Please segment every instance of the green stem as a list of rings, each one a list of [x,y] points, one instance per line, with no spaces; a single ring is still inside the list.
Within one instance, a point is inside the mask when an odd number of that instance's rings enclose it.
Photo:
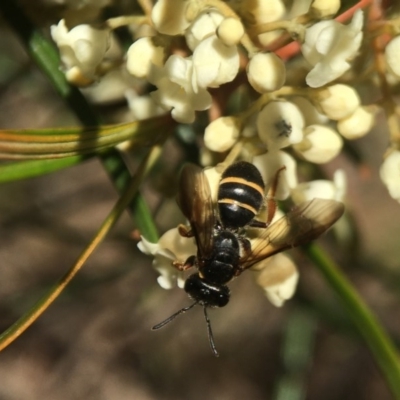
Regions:
[[[400,400],[400,362],[397,350],[390,338],[387,334],[382,326],[377,320],[362,299],[347,280],[338,267],[328,255],[319,247],[313,244],[304,247],[307,254],[314,262],[345,306],[353,320],[360,334],[365,340],[381,370],[395,398]]]

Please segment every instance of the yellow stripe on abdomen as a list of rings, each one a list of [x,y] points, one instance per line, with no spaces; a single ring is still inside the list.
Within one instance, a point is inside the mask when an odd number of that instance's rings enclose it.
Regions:
[[[225,183],[229,183],[242,184],[248,186],[252,188],[258,192],[264,197],[264,191],[262,187],[258,184],[239,177],[225,177],[227,178],[223,178],[220,182],[220,186],[224,184]]]
[[[235,200],[227,198],[223,198],[223,199],[218,200],[218,203],[227,204],[232,204],[236,205],[240,207],[248,210],[254,214],[257,214],[258,210],[255,209],[255,208],[248,204],[239,202]]]

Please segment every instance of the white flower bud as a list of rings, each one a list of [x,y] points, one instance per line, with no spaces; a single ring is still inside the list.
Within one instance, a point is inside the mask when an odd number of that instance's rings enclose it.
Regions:
[[[147,78],[151,71],[152,66],[154,65],[162,67],[164,59],[164,48],[159,46],[155,46],[151,37],[143,37],[134,42],[129,48],[127,55],[127,69],[130,74],[139,78]]]
[[[292,2],[291,7],[287,15],[289,20],[290,19],[294,19],[294,18],[307,13],[309,11],[312,1],[313,0],[299,0],[301,1],[296,1]]]
[[[400,202],[400,151],[397,150],[392,152],[387,156],[382,165],[380,169],[380,175],[381,179],[386,186],[388,190],[391,197],[399,202]]]
[[[186,42],[189,48],[194,51],[197,46],[201,41],[210,36],[215,35],[217,29],[220,24],[225,18],[218,12],[214,11],[210,11],[208,12],[204,12],[198,15],[188,28],[185,33]]]
[[[213,151],[219,152],[223,152],[228,150],[234,145],[236,141],[239,136],[241,126],[240,122],[237,118],[231,117],[221,117],[211,122],[206,128],[204,136],[204,143],[207,148]]]
[[[314,0],[311,5],[310,12],[317,18],[322,19],[331,16],[335,15],[339,9],[341,5],[341,1],[339,0]]]
[[[110,33],[108,29],[95,29],[88,25],[79,25],[68,31],[64,20],[61,20],[58,25],[51,26],[51,36],[59,48],[61,59],[67,72],[67,77],[79,79],[79,74],[83,75],[82,81],[93,82],[96,78],[96,69],[103,60],[110,43]]]
[[[255,0],[250,2],[246,1],[242,1],[230,2],[238,8],[238,14],[245,20],[245,24],[254,25],[259,25],[271,22],[276,21],[283,17],[286,11],[284,3],[282,0]],[[258,38],[262,46],[267,46],[282,32],[274,31],[263,33],[258,35]]]
[[[304,202],[309,201],[315,198],[330,199],[338,201],[343,201],[345,195],[347,182],[345,174],[343,170],[337,170],[334,174],[333,181],[325,180],[317,180],[301,183],[291,190],[291,198],[295,204],[300,204]]]
[[[247,67],[247,73],[249,82],[254,89],[259,93],[263,93],[277,90],[283,86],[286,78],[286,71],[284,62],[279,57],[273,53],[256,53],[250,60]]]
[[[385,56],[386,62],[390,69],[393,74],[398,78],[400,78],[400,36],[396,36],[388,43],[385,49]]]
[[[279,173],[278,185],[275,196],[276,200],[284,200],[289,197],[291,189],[297,186],[296,160],[292,156],[283,151],[273,151],[253,158],[253,164],[257,167],[261,174],[266,185],[270,185],[275,177],[278,170],[284,166],[286,168]]]
[[[269,258],[255,265],[252,269],[255,271],[257,284],[264,289],[265,294],[271,303],[277,307],[281,307],[285,301],[293,297],[298,282],[299,274],[297,269],[294,263],[287,255],[280,253]]]
[[[299,109],[292,103],[285,101],[270,101],[259,113],[257,119],[257,126],[260,139],[267,144],[269,150],[282,148],[295,143],[299,143],[303,138],[304,119]]]
[[[174,36],[175,35],[183,34],[185,30],[189,25],[189,22],[186,17],[185,13],[188,2],[185,0],[174,0],[172,5],[170,0],[158,0],[154,6],[152,10],[151,17],[153,23],[158,32],[168,35]]]
[[[349,86],[342,84],[336,84],[317,91],[315,95],[312,99],[317,107],[319,106],[323,113],[331,119],[336,120],[345,118],[352,114],[360,105],[360,99],[356,90]]]
[[[214,165],[215,163],[215,153],[214,153],[206,147],[205,146],[201,146],[199,150],[199,164],[204,167],[210,167]]]
[[[302,52],[307,61],[315,67],[308,73],[306,79],[307,84],[311,87],[320,87],[330,82],[339,77],[350,68],[350,62],[356,55],[362,42],[363,12],[358,9],[354,14],[352,21],[349,25],[343,25],[336,21],[332,20],[321,21],[315,24],[306,30],[305,40],[302,46]]]
[[[135,85],[135,78],[128,74],[125,69],[119,68],[111,71],[102,77],[97,84],[81,89],[82,92],[91,103],[96,104],[109,105],[109,104],[123,101],[128,87]]]
[[[347,139],[351,140],[360,138],[367,134],[371,129],[375,121],[374,113],[361,106],[356,109],[351,115],[338,121],[337,128],[340,134]]]
[[[293,147],[298,154],[308,161],[319,164],[328,162],[338,155],[344,142],[337,132],[330,128],[319,125],[312,125],[307,127],[304,132],[305,136],[302,142],[294,145]]]
[[[204,173],[207,178],[210,188],[212,201],[216,204],[218,197],[219,184],[221,179],[221,173],[218,169],[217,167],[210,167],[212,168],[208,168],[204,169]]]
[[[224,19],[219,26],[217,30],[217,36],[225,45],[230,46],[235,45],[239,43],[244,34],[244,28],[242,22],[236,18],[230,17]]]
[[[304,117],[305,125],[306,126],[310,125],[317,124],[321,125],[329,123],[329,118],[325,115],[319,112],[315,106],[308,100],[304,97],[298,96],[294,96],[296,97],[291,98],[291,102],[295,104],[299,109]]]
[[[246,23],[251,24],[262,24],[278,20],[284,15],[285,11],[285,6],[282,0],[254,0],[250,2],[246,1],[234,1],[230,3],[234,6],[238,14],[244,18]]]
[[[193,54],[193,64],[195,71],[198,86],[202,88],[211,87],[218,87],[222,84],[232,81],[236,76],[239,70],[239,54],[236,46],[227,46],[214,35],[203,40],[196,48]]]
[[[160,115],[165,114],[165,110],[160,107],[154,100],[150,95],[146,95],[140,96],[132,89],[125,90],[125,95],[128,102],[129,109],[131,110],[133,118],[136,120],[142,120],[146,119]]]

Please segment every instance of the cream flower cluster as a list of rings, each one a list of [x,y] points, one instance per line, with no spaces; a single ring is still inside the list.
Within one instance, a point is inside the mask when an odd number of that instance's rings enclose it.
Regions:
[[[168,1],[158,1],[152,11],[152,21],[158,33],[166,35],[183,35],[192,54],[185,57],[179,54],[166,55],[166,44],[158,46],[155,42],[157,38],[144,37],[136,41],[129,49],[127,56],[127,67],[129,72],[136,77],[145,78],[158,89],[151,94],[157,103],[167,111],[171,110],[171,114],[176,121],[184,123],[192,123],[195,118],[195,111],[201,111],[210,108],[213,99],[206,88],[215,88],[234,79],[239,71],[239,54],[237,44],[243,31],[240,21],[230,18],[224,18],[218,11],[212,11],[199,13],[190,24],[185,15],[185,7],[187,3],[183,1],[176,1],[173,7],[168,7]],[[236,39],[226,33],[231,30],[239,34]]]
[[[307,97],[294,96],[289,99],[269,100],[255,115],[256,134],[249,139],[244,134],[245,121],[240,115],[223,117],[218,118],[209,124],[205,131],[204,142],[206,147],[215,152],[225,152],[234,146],[238,141],[249,142],[256,148],[258,154],[253,159],[254,163],[260,170],[266,182],[270,182],[275,172],[282,166],[287,167],[281,174],[276,197],[281,200],[287,199],[298,187],[296,160],[292,154],[299,158],[315,164],[324,164],[334,159],[341,151],[344,140],[358,139],[368,133],[374,122],[374,112],[361,105],[359,96],[354,88],[343,84],[336,84],[319,89],[307,89],[306,93]],[[344,192],[340,189],[341,197],[330,191],[332,199],[344,199]],[[318,197],[327,197],[322,195]]]
[[[320,165],[334,160],[341,152],[346,141],[359,139],[368,133],[374,125],[376,108],[362,103],[358,90],[351,84],[355,74],[354,63],[363,49],[364,12],[358,9],[344,24],[334,19],[342,3],[338,0],[314,0],[287,2],[280,0],[211,0],[157,0],[140,20],[125,15],[96,25],[81,24],[69,26],[68,21],[62,20],[51,29],[52,36],[59,48],[64,70],[69,81],[80,86],[103,83],[105,73],[117,70],[142,83],[141,89],[151,85],[153,91],[144,94],[127,84],[125,95],[134,119],[146,118],[168,112],[178,123],[194,123],[199,112],[209,110],[210,119],[205,127],[201,151],[205,165],[212,166],[235,152],[237,158],[252,161],[260,171],[266,183],[270,183],[278,170],[282,169],[275,197],[279,200],[291,199],[296,204],[318,197],[344,201],[347,178],[339,168],[329,180],[304,181],[298,179],[297,165],[299,161]],[[193,240],[179,237],[176,228],[164,235],[157,245],[142,241],[140,245],[142,251],[154,256],[154,266],[160,273],[159,283],[166,288],[172,287],[183,278],[171,264],[173,260],[185,261],[188,255],[195,254]],[[280,306],[292,294],[297,281],[297,272],[291,261],[282,255],[268,262],[271,275],[259,270],[257,280],[273,303]],[[399,156],[400,143],[392,143],[381,169],[381,178],[392,197],[400,201]],[[385,54],[388,75],[400,81],[400,37],[397,30],[386,47]],[[113,28],[127,25],[133,33],[126,54],[111,62],[110,49],[114,39]],[[285,54],[280,47],[287,42],[289,36],[299,43],[296,62],[286,62],[293,54]],[[216,191],[220,171],[210,167],[205,174],[213,181],[211,190]],[[275,263],[287,271],[284,281],[273,280]],[[80,0],[57,0],[76,8],[83,4]],[[97,4],[108,5],[109,0],[103,0]]]

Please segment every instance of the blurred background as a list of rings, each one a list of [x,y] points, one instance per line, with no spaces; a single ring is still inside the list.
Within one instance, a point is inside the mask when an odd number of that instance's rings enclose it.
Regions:
[[[180,289],[165,291],[158,286],[150,259],[137,250],[137,233],[130,215],[126,213],[62,295],[32,327],[0,354],[0,399],[130,399],[141,400],[166,399],[300,399],[392,399],[391,395],[372,357],[343,308],[312,263],[299,250],[291,251],[301,273],[298,292],[283,308],[277,309],[269,303],[249,272],[231,284],[232,299],[227,307],[209,312],[220,358],[214,358],[210,350],[202,311],[199,306],[161,330],[153,333],[150,328],[190,302]],[[93,236],[117,200],[118,195],[99,161],[94,159],[77,166],[37,178],[0,185],[0,329],[5,330],[69,269]],[[385,121],[381,118],[374,131],[352,144],[351,152],[357,154],[358,162],[344,153],[324,168],[329,175],[338,167],[344,168],[348,178],[347,217],[354,225],[356,234],[347,243],[336,243],[331,231],[318,241],[332,256],[398,345],[400,336],[400,246],[400,205],[390,198],[379,178],[378,171],[387,142]],[[0,128],[15,129],[71,126],[79,124],[42,74],[31,61],[4,19],[0,20]],[[183,150],[178,140],[173,137],[167,141],[164,156],[142,190],[154,213],[160,234],[182,221],[174,200],[176,169],[183,161]],[[97,109],[109,124],[118,121],[125,104],[120,101],[99,105]]]

